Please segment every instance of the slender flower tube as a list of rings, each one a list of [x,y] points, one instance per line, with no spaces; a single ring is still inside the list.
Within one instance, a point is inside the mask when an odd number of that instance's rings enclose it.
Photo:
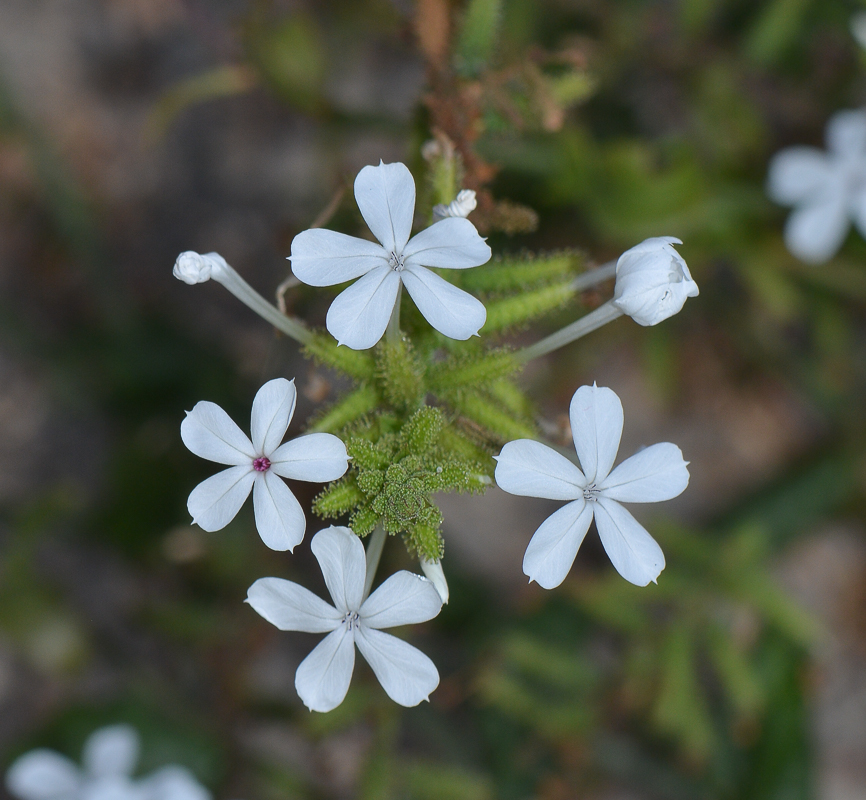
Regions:
[[[437,275],[428,268],[464,269],[481,265],[490,259],[491,251],[470,221],[459,217],[447,217],[410,238],[415,206],[415,185],[411,173],[403,163],[385,164],[380,162],[379,166],[367,166],[360,171],[355,182],[355,196],[362,215],[377,239],[377,243],[324,229],[305,230],[294,238],[290,258],[294,274],[304,283],[315,286],[328,286],[360,278],[336,297],[327,314],[326,326],[338,342],[356,350],[368,349],[376,344],[385,333],[402,285],[431,326],[450,338],[464,340],[476,334],[486,321],[486,310],[481,302]]]
[[[319,563],[334,606],[294,582],[276,578],[260,578],[249,588],[247,601],[260,615],[281,630],[328,634],[301,663],[296,672],[295,685],[301,699],[310,710],[325,712],[337,707],[346,696],[353,671],[356,645],[371,667],[389,697],[400,705],[411,707],[426,699],[439,684],[439,674],[433,662],[419,650],[382,630],[390,627],[427,621],[439,613],[443,602],[432,583],[425,578],[405,571],[397,572],[385,581],[368,597],[364,596],[366,565],[365,549],[359,539],[349,528],[332,526],[317,533],[312,539],[311,548]]]
[[[617,262],[614,305],[641,325],[652,326],[679,312],[682,308],[687,298],[697,296],[699,292],[697,285],[692,279],[686,263],[671,245],[683,243],[674,237],[655,237],[647,240],[623,253]]]
[[[98,729],[85,742],[81,768],[67,758],[51,750],[37,749],[22,755],[9,768],[4,779],[8,792],[20,800],[210,800],[210,794],[186,768],[174,765],[164,767],[142,778],[132,778],[139,752],[139,737],[134,728],[121,724]]]
[[[300,504],[281,478],[318,482],[337,480],[348,469],[348,457],[344,443],[334,435],[326,433],[310,433],[280,445],[294,412],[296,401],[294,381],[278,378],[265,383],[258,391],[253,402],[251,425],[252,438],[247,437],[221,407],[209,401],[198,402],[181,424],[181,435],[185,446],[198,456],[230,467],[198,485],[189,496],[188,509],[195,523],[208,532],[220,530],[232,520],[252,491],[257,530],[265,544],[275,551],[291,550],[303,539],[306,522]]]
[[[442,566],[442,560],[430,561],[422,557],[420,561],[420,565],[423,573],[433,584],[439,594],[443,604],[447,604],[449,600],[449,590]]]
[[[312,335],[300,320],[285,315],[277,308],[268,302],[245,281],[239,275],[219,254],[214,252],[203,255],[192,251],[185,251],[177,257],[173,270],[174,277],[190,285],[207,282],[212,279],[221,284],[253,311],[282,332],[302,344],[309,342]]]
[[[655,581],[665,564],[664,556],[656,541],[619,502],[658,502],[678,496],[688,486],[689,474],[680,449],[671,443],[656,444],[641,450],[613,469],[623,426],[623,412],[620,400],[612,390],[594,385],[579,388],[570,402],[570,420],[576,451],[583,470],[551,448],[536,441],[522,439],[507,443],[496,460],[495,480],[500,487],[511,494],[570,501],[547,519],[534,534],[526,551],[523,564],[525,574],[545,588],[550,589],[560,585],[568,573],[593,518],[604,548],[620,575],[635,585],[642,586]]]

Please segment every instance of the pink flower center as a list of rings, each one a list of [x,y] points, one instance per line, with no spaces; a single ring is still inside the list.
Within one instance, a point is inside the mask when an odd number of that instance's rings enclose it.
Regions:
[[[266,472],[271,466],[271,461],[266,457],[262,456],[253,460],[253,467],[255,471],[262,472]]]

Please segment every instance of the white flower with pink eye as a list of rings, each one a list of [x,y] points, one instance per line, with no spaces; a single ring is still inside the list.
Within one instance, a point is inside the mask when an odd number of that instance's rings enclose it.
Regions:
[[[9,768],[5,777],[6,790],[18,800],[211,800],[211,795],[186,768],[175,765],[167,766],[139,779],[132,776],[139,755],[139,736],[131,726],[121,724],[98,729],[85,742],[81,769],[69,759],[52,750],[42,748],[31,751],[18,758]]]
[[[787,220],[784,232],[785,244],[793,255],[807,263],[822,263],[833,257],[844,242],[852,220],[862,235],[866,236],[866,110],[848,110],[835,113],[826,126],[827,152],[806,145],[787,148],[774,155],[769,166],[767,194],[779,204],[796,207]]]
[[[501,488],[510,494],[570,501],[547,519],[534,534],[526,551],[523,564],[524,573],[544,588],[551,589],[561,584],[570,570],[580,546],[594,518],[604,548],[620,575],[635,585],[644,586],[657,578],[666,562],[659,546],[645,529],[620,503],[625,502],[658,502],[679,496],[689,484],[689,474],[680,449],[671,443],[656,444],[641,450],[613,469],[623,426],[623,412],[620,400],[612,390],[594,385],[580,387],[573,396],[570,407],[570,420],[575,447],[583,471],[564,456],[542,443],[524,439],[508,442],[496,458],[495,480]]]
[[[465,340],[476,334],[486,320],[486,310],[481,302],[437,275],[428,268],[463,269],[482,265],[490,259],[492,252],[470,221],[461,217],[449,217],[437,222],[410,238],[415,208],[415,182],[407,167],[403,163],[383,164],[366,166],[359,172],[354,185],[356,200],[363,217],[379,243],[324,229],[305,230],[293,239],[290,259],[294,276],[310,286],[329,286],[360,278],[335,299],[327,314],[326,327],[339,343],[357,350],[372,348],[384,334],[403,285],[421,313],[432,327],[450,338]]]
[[[327,482],[341,477],[349,467],[345,444],[338,437],[325,433],[311,433],[281,444],[294,412],[296,401],[294,381],[278,378],[265,383],[256,394],[252,407],[251,438],[247,437],[220,406],[208,401],[198,402],[181,424],[181,437],[187,448],[200,457],[229,467],[199,484],[188,497],[188,509],[195,523],[208,532],[220,530],[232,520],[252,490],[256,527],[264,543],[273,550],[291,550],[302,541],[306,525],[305,516],[297,499],[281,478],[318,482]]]
[[[328,634],[301,663],[296,672],[295,683],[299,696],[307,707],[314,711],[327,712],[338,706],[346,696],[353,672],[356,644],[390,698],[400,705],[411,707],[426,699],[439,684],[439,674],[433,662],[421,651],[380,629],[428,621],[439,613],[443,601],[431,581],[407,571],[399,571],[383,582],[370,596],[365,598],[366,552],[359,538],[349,528],[332,526],[317,533],[312,539],[311,548],[319,563],[334,606],[298,584],[278,578],[260,578],[249,588],[247,601],[260,615],[281,630]]]

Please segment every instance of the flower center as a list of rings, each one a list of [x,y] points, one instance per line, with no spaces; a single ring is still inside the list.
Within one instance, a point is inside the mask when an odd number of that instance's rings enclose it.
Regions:
[[[253,470],[260,472],[266,472],[271,466],[270,460],[266,457],[262,456],[254,459],[253,464]]]
[[[596,486],[595,482],[585,487],[583,491],[583,496],[586,501],[596,501],[600,493],[600,489]]]
[[[358,612],[352,611],[347,611],[340,623],[347,625],[347,629],[350,631],[360,627],[360,617]]]
[[[399,272],[404,269],[404,258],[402,255],[398,255],[396,252],[392,251],[389,258],[389,264],[395,271]]]

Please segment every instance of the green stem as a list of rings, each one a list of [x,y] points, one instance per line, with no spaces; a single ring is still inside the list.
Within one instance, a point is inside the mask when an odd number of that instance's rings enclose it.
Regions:
[[[366,570],[363,599],[366,599],[370,592],[382,553],[386,537],[386,533],[384,529],[381,525],[377,525],[370,536],[370,542],[367,548],[366,555]]]
[[[303,325],[303,323],[282,313],[259,294],[231,267],[226,264],[222,269],[213,269],[212,278],[220,283],[242,302],[272,325],[287,335],[302,344],[306,344],[312,339],[312,332]]]
[[[580,338],[624,314],[614,305],[613,301],[609,301],[588,314],[557,332],[528,347],[514,353],[514,357],[519,363],[524,363],[553,351]]]

